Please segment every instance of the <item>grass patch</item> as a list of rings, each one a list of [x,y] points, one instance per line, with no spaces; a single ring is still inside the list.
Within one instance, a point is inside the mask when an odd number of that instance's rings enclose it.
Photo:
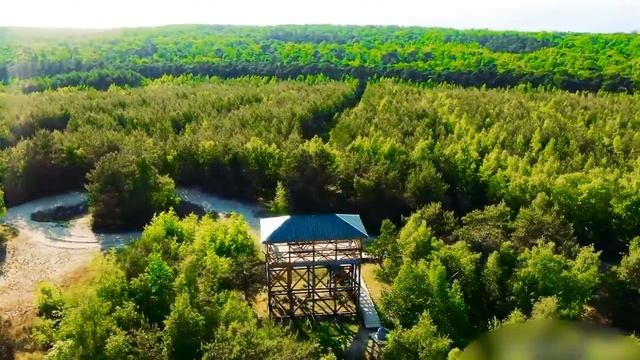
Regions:
[[[16,356],[15,360],[40,360],[45,358],[46,354],[42,352],[19,352],[15,354],[17,355]]]
[[[375,264],[368,263],[366,264],[362,264],[361,271],[361,275],[364,280],[366,284],[372,299],[377,306],[382,298],[382,293],[390,288],[390,284],[381,281],[376,277],[376,273],[379,268],[379,266]]]
[[[0,224],[0,245],[2,245],[18,235],[18,231],[14,228],[8,225],[4,224]]]
[[[262,291],[256,296],[252,303],[252,308],[253,306],[254,311],[259,319],[268,319],[269,316],[268,311],[268,297],[266,291]]]

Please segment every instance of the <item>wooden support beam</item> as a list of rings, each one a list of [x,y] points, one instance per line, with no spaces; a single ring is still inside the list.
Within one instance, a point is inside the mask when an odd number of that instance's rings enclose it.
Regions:
[[[269,244],[265,246],[268,307],[270,319],[292,319],[296,317],[304,317],[352,315],[357,313],[358,300],[360,285],[362,249],[360,240],[330,240],[332,241],[285,244]]]

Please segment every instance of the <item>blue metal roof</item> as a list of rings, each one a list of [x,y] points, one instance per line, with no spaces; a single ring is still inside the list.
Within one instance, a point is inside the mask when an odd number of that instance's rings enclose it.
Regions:
[[[368,235],[358,214],[322,214],[320,215],[296,215],[265,218],[260,219],[261,242],[266,243],[281,243],[314,241],[333,240],[358,239],[366,238]]]

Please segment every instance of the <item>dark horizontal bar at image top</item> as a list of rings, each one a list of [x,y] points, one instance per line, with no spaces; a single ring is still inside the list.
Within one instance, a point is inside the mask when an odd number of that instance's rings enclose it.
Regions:
[[[266,244],[283,243],[309,242],[316,241],[328,241],[338,239],[344,240],[359,239],[364,239],[369,237],[359,215],[355,214],[317,214],[315,215],[293,215],[265,218],[260,219],[261,242]]]

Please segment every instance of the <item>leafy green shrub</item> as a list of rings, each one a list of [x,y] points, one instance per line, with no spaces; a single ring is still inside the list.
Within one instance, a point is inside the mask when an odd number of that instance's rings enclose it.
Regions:
[[[150,162],[144,158],[137,158],[132,155],[120,153],[111,153],[101,159],[87,176],[88,182],[86,186],[89,204],[92,215],[92,228],[99,230],[118,230],[141,226],[150,220],[154,214],[160,212],[178,204],[178,199],[175,193],[174,182],[169,177],[160,175]]]

